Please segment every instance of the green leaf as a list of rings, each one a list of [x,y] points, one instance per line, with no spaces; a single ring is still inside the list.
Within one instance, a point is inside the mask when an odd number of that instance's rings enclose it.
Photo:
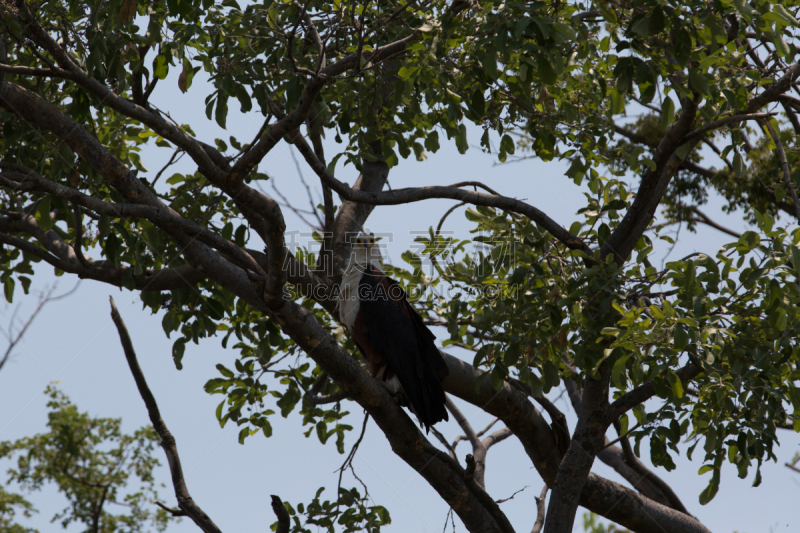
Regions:
[[[185,349],[185,339],[179,339],[174,342],[172,350],[172,354],[175,366],[178,370],[182,370],[182,359],[184,355]]]
[[[676,156],[682,160],[685,160],[689,153],[691,149],[691,143],[685,143],[677,148],[675,152]]]
[[[699,498],[699,502],[701,505],[705,505],[711,501],[717,493],[719,488],[719,482],[718,475],[715,470],[715,475],[714,475],[706,488],[700,493]]]
[[[477,88],[472,94],[470,100],[470,106],[472,109],[479,117],[483,117],[485,112],[485,107],[484,92],[481,88]]]
[[[698,470],[698,475],[702,475],[710,471],[713,471],[714,469],[713,465],[704,465]]]
[[[796,275],[800,276],[800,250],[797,246],[793,245],[790,247],[791,251],[792,265]]]
[[[192,85],[193,78],[196,71],[192,67],[190,62],[188,59],[184,59],[183,64],[183,69],[179,77],[179,83],[178,81],[179,89],[185,94]]]
[[[469,146],[467,140],[467,132],[465,124],[460,124],[458,127],[455,138],[457,148],[460,154],[464,154],[468,150]]]
[[[683,351],[687,346],[689,341],[689,337],[688,333],[684,327],[678,324],[673,331],[674,348],[679,351]]]
[[[737,176],[744,176],[746,172],[746,167],[743,159],[740,153],[737,150],[734,155],[732,165],[735,172]]]
[[[54,227],[54,222],[51,217],[51,196],[46,196],[39,202],[34,216],[37,224],[41,230],[46,232],[50,230]]]
[[[500,150],[506,152],[510,154],[514,154],[515,150],[515,145],[513,139],[506,133],[501,139]]]
[[[228,111],[227,101],[229,96],[220,94],[217,103],[215,110],[215,119],[217,123],[221,128],[226,129],[226,122]]]
[[[625,105],[625,99],[616,88],[609,88],[608,92],[611,101],[611,105],[610,107],[612,115],[620,114],[624,111]]]
[[[481,63],[486,74],[490,79],[494,79],[498,77],[497,65],[497,61],[496,52],[494,46],[488,46],[484,52],[481,57]]]
[[[670,97],[666,96],[662,104],[661,109],[661,127],[665,130],[671,125],[674,120],[675,111],[675,107],[674,103]]]
[[[537,72],[541,80],[545,83],[549,85],[555,84],[557,80],[557,76],[555,71],[548,58],[542,52],[536,55],[538,71]]]
[[[650,20],[648,16],[644,15],[635,22],[631,27],[630,31],[644,38],[648,37],[650,33]]]
[[[4,279],[4,294],[6,299],[8,303],[13,303],[13,298],[15,287],[15,280],[10,275]]]
[[[424,143],[425,149],[429,152],[434,153],[438,151],[440,147],[439,140],[438,132],[434,130],[429,133],[426,138]]]
[[[701,72],[697,69],[690,69],[689,74],[689,79],[693,90],[698,92],[702,95],[706,96],[710,94],[710,90],[708,82],[706,75]]]
[[[157,78],[162,80],[166,78],[169,71],[169,64],[167,56],[160,52],[155,58],[153,64],[153,75]]]
[[[668,375],[668,377],[674,393],[677,398],[683,398],[684,394],[683,386],[680,378],[674,373],[670,372]]]
[[[626,364],[631,354],[620,357],[616,360],[612,368],[612,382],[616,385],[622,387],[626,382]]]
[[[571,41],[575,40],[577,38],[577,34],[573,28],[570,25],[558,22],[552,24],[553,28],[567,39]]]
[[[777,52],[780,57],[785,57],[790,55],[791,51],[789,46],[780,34],[776,34],[772,41],[775,46]]]

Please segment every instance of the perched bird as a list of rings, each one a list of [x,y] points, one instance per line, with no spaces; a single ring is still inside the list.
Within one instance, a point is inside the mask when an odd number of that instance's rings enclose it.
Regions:
[[[442,382],[449,372],[444,359],[434,343],[435,337],[409,302],[405,293],[398,283],[385,275],[381,268],[381,256],[373,237],[358,236],[340,286],[338,309],[341,322],[347,327],[364,359],[371,375],[378,380],[404,405],[410,407],[417,416],[421,425],[428,431],[431,425],[448,418]]]

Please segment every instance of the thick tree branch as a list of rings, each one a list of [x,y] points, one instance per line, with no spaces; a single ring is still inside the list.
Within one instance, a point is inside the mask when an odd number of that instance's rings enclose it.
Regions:
[[[446,399],[446,406],[464,432],[472,447],[472,453],[473,461],[470,467],[471,473],[471,477],[480,487],[485,488],[484,480],[486,459],[487,448],[476,434],[470,423],[449,396]]]
[[[145,404],[152,424],[161,439],[161,444],[167,457],[176,497],[180,508],[206,533],[220,533],[219,529],[203,510],[192,499],[185,482],[175,439],[161,417],[157,403],[147,383],[140,367],[127,329],[114,303],[114,299],[110,297],[111,315],[118,332],[125,356],[141,397]]]
[[[605,441],[605,434],[608,424],[605,417],[609,400],[609,383],[610,367],[603,362],[597,371],[597,377],[588,377],[584,382],[581,398],[581,405],[577,423],[568,448],[558,469],[549,501],[544,533],[560,533],[572,530],[576,512],[581,499],[581,495],[596,455],[602,448]]]
[[[135,204],[119,204],[107,202],[82,193],[77,190],[47,179],[30,169],[19,165],[0,162],[0,167],[23,173],[0,173],[0,184],[7,185],[17,191],[36,191],[67,199],[72,203],[88,208],[96,213],[118,218],[132,217],[146,219],[170,233],[180,232],[196,238],[233,258],[242,267],[252,271],[261,277],[265,277],[266,273],[252,257],[232,242],[188,219],[163,205],[155,206]]]
[[[773,83],[766,86],[761,94],[751,99],[746,110],[747,113],[754,113],[766,105],[776,100],[791,87],[791,85],[800,75],[800,63],[795,63],[787,69],[782,77]]]
[[[774,113],[753,113],[751,114],[741,114],[729,116],[703,125],[687,133],[680,143],[681,145],[699,140],[704,134],[730,124],[752,120],[760,121],[760,120],[774,116]]]
[[[651,380],[625,394],[613,402],[609,407],[607,416],[607,420],[609,424],[613,423],[629,410],[636,406],[641,404],[655,395],[655,390],[653,381]],[[674,372],[683,383],[687,383],[700,374],[704,370],[691,363]]]
[[[489,206],[526,216],[541,226],[570,249],[582,250],[591,256],[591,251],[585,243],[538,209],[522,201],[498,195],[466,190],[452,186],[432,186],[371,192],[362,191],[349,187],[334,177],[318,159],[302,137],[298,136],[293,141],[316,174],[345,200],[372,205],[395,205],[415,202],[427,199],[442,198],[458,200],[476,205]]]
[[[44,233],[37,225],[34,218],[29,215],[21,215],[15,220],[5,217],[0,217],[0,242],[10,245],[43,260],[49,264],[66,272],[72,273],[83,279],[92,279],[120,287],[126,284],[126,279],[132,280],[135,289],[146,291],[163,291],[193,285],[204,279],[205,274],[188,264],[166,269],[144,269],[143,274],[134,274],[134,269],[126,266],[119,267],[108,261],[97,261],[88,258],[84,258],[88,266],[78,261],[74,249],[68,244],[53,230]],[[37,239],[42,247],[12,235],[8,232],[23,232]]]
[[[110,88],[88,75],[50,35],[36,20],[23,0],[15,0],[19,10],[26,14],[25,29],[34,41],[50,53],[61,68],[70,75],[70,79],[98,98],[101,102],[124,115],[144,123],[160,135],[181,148],[188,153],[197,164],[203,174],[220,179],[224,178],[224,172],[220,169],[227,165],[224,157],[214,148],[198,141],[176,126],[171,124],[156,112],[116,95]]]
[[[481,377],[483,372],[453,356],[443,352],[450,373],[444,382],[445,391],[462,399],[501,419],[519,440],[536,469],[548,485],[554,482],[561,458],[552,429],[528,398],[526,393],[507,383],[498,390],[493,389],[488,380]],[[663,533],[665,529],[671,533],[710,533],[700,522],[621,485],[590,473],[580,493],[580,505],[637,533]]]
[[[656,166],[655,170],[648,169],[644,174],[636,197],[620,223],[600,249],[600,257],[604,258],[612,253],[617,264],[621,267],[652,219],[672,177],[683,161],[674,154],[677,148],[683,144],[682,140],[689,131],[694,122],[697,111],[697,102],[688,98],[681,99],[682,109],[680,116],[671,126],[653,152],[653,160]]]

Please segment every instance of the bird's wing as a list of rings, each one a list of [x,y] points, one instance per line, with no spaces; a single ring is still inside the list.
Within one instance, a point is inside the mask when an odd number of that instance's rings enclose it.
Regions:
[[[431,425],[442,420],[449,420],[445,405],[445,394],[441,383],[448,373],[444,360],[434,343],[435,337],[408,301],[405,293],[397,282],[387,277],[384,273],[370,265],[365,270],[359,284],[360,312],[368,329],[369,339],[373,349],[387,357],[389,368],[398,378],[421,423],[427,428]]]

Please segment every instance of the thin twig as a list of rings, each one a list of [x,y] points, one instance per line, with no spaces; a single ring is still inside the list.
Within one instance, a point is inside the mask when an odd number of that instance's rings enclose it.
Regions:
[[[511,500],[518,494],[529,488],[529,485],[525,485],[524,487],[518,490],[513,493],[509,497],[495,501],[499,504],[504,503]]]
[[[80,285],[81,281],[80,279],[73,289],[62,295],[55,297],[51,296],[56,288],[55,284],[47,291],[46,295],[43,294],[36,308],[17,334],[15,337],[13,334],[13,328],[14,316],[9,326],[7,337],[9,344],[0,361],[0,369],[2,369],[5,363],[8,361],[12,351],[21,340],[37,316],[42,310],[47,303],[58,300],[68,296],[75,292]]]
[[[353,446],[344,462],[338,470],[339,474],[337,486],[337,508],[336,512],[337,516],[340,502],[339,494],[340,494],[342,478],[344,472],[347,467],[352,465],[352,461],[364,437],[369,417],[369,413],[365,413],[365,415],[360,435],[356,442]]]

